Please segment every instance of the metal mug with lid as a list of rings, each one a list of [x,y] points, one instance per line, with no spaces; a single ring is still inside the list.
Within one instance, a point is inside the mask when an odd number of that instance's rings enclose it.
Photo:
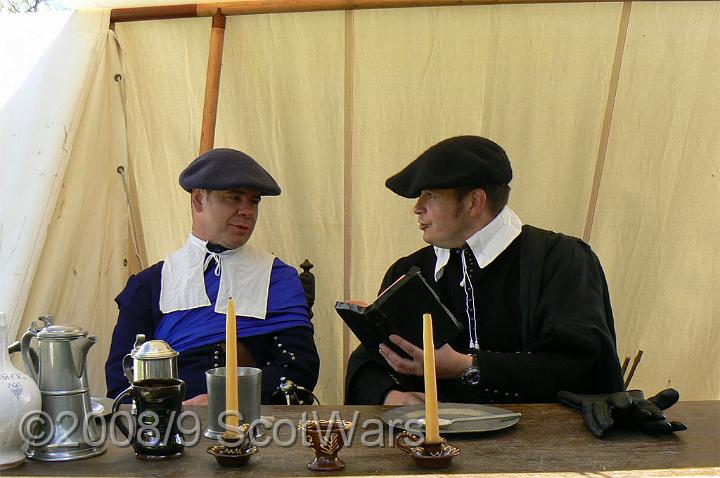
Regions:
[[[123,362],[123,368],[126,376],[131,383],[146,379],[155,378],[178,378],[178,372],[177,357],[179,353],[173,349],[168,343],[162,340],[152,340],[146,341],[145,334],[137,334],[135,343],[131,352],[124,357]]]

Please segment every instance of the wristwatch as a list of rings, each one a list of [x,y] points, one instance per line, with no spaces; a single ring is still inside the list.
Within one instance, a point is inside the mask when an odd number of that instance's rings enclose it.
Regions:
[[[472,363],[463,373],[461,377],[461,382],[465,385],[471,387],[475,387],[479,385],[481,380],[481,376],[478,361],[478,354],[476,353],[471,354],[472,358]]]

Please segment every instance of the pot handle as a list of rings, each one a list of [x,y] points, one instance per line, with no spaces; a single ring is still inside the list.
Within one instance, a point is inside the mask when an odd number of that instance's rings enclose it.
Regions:
[[[20,347],[23,361],[29,373],[35,382],[38,383],[39,366],[39,362],[37,354],[31,347],[31,340],[36,336],[36,332],[31,327],[23,336],[21,340]]]
[[[123,423],[119,417],[115,415],[118,411],[121,404],[124,398],[127,397],[132,391],[134,387],[130,386],[118,395],[115,400],[112,407],[112,413],[114,417],[114,422],[117,427],[126,438],[130,439],[130,433],[127,426]]]

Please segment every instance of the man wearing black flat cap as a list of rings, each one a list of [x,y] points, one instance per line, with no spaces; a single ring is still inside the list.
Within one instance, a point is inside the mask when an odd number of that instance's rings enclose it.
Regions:
[[[386,186],[401,197],[418,198],[414,207],[424,239],[430,245],[396,261],[385,274],[381,292],[413,267],[419,267],[424,278],[463,326],[463,331],[435,351],[439,400],[446,402],[502,403],[507,402],[553,402],[561,389],[590,395],[624,390],[616,349],[614,325],[605,278],[600,263],[588,245],[579,239],[522,224],[518,216],[507,206],[513,169],[504,150],[492,141],[478,136],[463,136],[446,139],[428,149],[404,169],[386,181]],[[360,345],[350,357],[346,382],[346,402],[354,404],[410,404],[423,402],[423,350],[393,334],[389,339],[407,354],[405,358],[383,343],[379,348],[380,359]]]
[[[238,364],[263,369],[261,403],[285,403],[285,396],[276,392],[282,376],[309,390],[313,390],[318,378],[319,362],[306,298],[296,270],[271,254],[248,244],[257,220],[261,196],[279,196],[280,188],[271,175],[246,153],[231,149],[214,149],[203,154],[190,163],[179,177],[180,186],[191,195],[192,230],[185,245],[162,261],[130,278],[125,288],[116,298],[119,314],[106,367],[108,396],[113,397],[128,386],[122,367],[123,357],[132,350],[136,334],[145,334],[146,340],[162,339],[179,353],[179,377],[187,383],[186,398],[194,398],[191,403],[202,403],[207,400],[205,371],[225,364],[224,350],[227,298],[233,297],[236,302],[238,345]]]

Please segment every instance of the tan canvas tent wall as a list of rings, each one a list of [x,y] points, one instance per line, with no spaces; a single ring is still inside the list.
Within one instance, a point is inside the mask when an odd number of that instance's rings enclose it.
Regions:
[[[346,353],[354,346],[332,309],[333,301],[348,297],[369,300],[376,294],[383,272],[394,260],[422,245],[409,202],[386,191],[382,183],[429,145],[453,134],[480,134],[506,146],[515,173],[510,205],[526,223],[586,238],[603,262],[612,294],[621,357],[645,350],[632,385],[652,393],[670,384],[686,399],[720,398],[720,302],[720,107],[720,2],[607,2],[589,3],[473,6],[228,16],[215,145],[240,148],[257,158],[280,181],[284,195],[264,200],[253,243],[296,265],[307,257],[316,265],[317,289],[314,324],[322,361],[318,392],[323,403],[340,403]],[[116,24],[111,32],[108,11],[75,12],[21,88],[0,107],[0,161],[6,174],[1,191],[0,310],[8,310],[19,335],[36,316],[52,312],[59,321],[82,325],[101,338],[91,355],[92,392],[104,395],[103,366],[117,312],[113,300],[130,273],[159,260],[184,241],[189,229],[189,197],[177,185],[177,174],[197,153],[210,28],[209,17]],[[45,124],[57,125],[52,141],[36,136]],[[38,100],[61,95],[67,105]],[[63,75],[71,62],[76,76]],[[49,146],[36,154],[39,139]]]

